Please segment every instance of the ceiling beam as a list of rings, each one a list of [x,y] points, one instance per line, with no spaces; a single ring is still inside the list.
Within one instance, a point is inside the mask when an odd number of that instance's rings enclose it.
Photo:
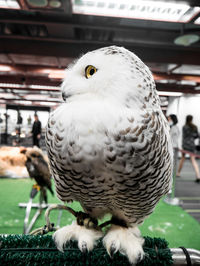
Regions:
[[[20,5],[21,9],[26,10],[28,10],[25,0],[17,0],[18,4]]]
[[[91,23],[87,22],[88,18],[88,15],[87,17],[83,15],[79,15],[79,17],[83,17],[86,19],[80,23],[77,22],[72,20],[69,22],[66,21],[65,23],[59,21],[39,20],[32,20],[28,18],[23,19],[21,16],[20,18],[10,17],[11,18],[1,16],[0,18],[0,22],[4,23],[21,24],[34,25],[38,25],[50,27],[64,28],[65,27],[71,28],[75,28],[91,30],[114,31],[117,31],[124,32],[128,34],[135,32],[140,32],[147,31],[147,27],[140,27],[136,26],[133,24],[135,26],[125,26],[119,25],[108,23],[108,19],[113,21],[113,18],[102,18],[100,22],[97,22],[95,17],[93,17],[94,23]],[[179,27],[177,31],[173,31],[165,28],[161,29],[157,27],[151,27],[148,31],[156,32],[159,34],[163,34],[163,32],[166,34],[171,33],[175,33],[179,32]],[[196,28],[197,32],[200,29]],[[174,23],[172,22],[167,22],[170,23]],[[196,27],[194,24],[194,28]],[[142,21],[144,20],[139,20]]]
[[[195,90],[195,87],[197,86],[191,85],[180,84],[174,83],[164,83],[156,82],[156,86],[157,90],[166,91],[173,91],[187,93],[193,93],[197,94],[200,93],[200,90]],[[58,87],[58,89],[50,88],[39,88],[41,87],[36,88],[22,87],[24,88],[13,87],[9,87],[9,84],[8,87],[0,87],[0,89],[5,91],[9,90],[8,94],[9,93],[12,93],[12,91],[19,90],[23,92],[24,91],[27,93],[37,95],[38,93],[39,97],[41,95],[40,92],[42,91],[47,93],[44,95],[51,95],[48,93],[61,93],[61,91]],[[51,99],[50,97],[47,99]],[[56,97],[55,95],[54,97]]]
[[[0,53],[33,54],[38,55],[49,56],[77,58],[82,54],[87,52],[93,50],[106,46],[115,44],[116,45],[123,46],[132,51],[142,59],[143,61],[151,63],[152,62],[162,63],[185,64],[200,65],[200,50],[196,50],[190,51],[190,50],[177,47],[177,49],[173,48],[168,48],[156,47],[138,44],[122,42],[118,43],[107,42],[91,41],[71,40],[67,40],[63,43],[64,42],[48,41],[37,41],[33,38],[29,38],[29,40],[23,37],[16,36],[16,38],[4,38],[0,37]]]
[[[55,67],[51,66],[32,66],[30,61],[30,65],[24,64],[6,64],[0,64],[0,72],[3,71],[7,72],[5,71],[7,70],[1,70],[1,66],[8,67],[9,67],[12,72],[21,72],[26,73],[30,72],[38,74],[43,74],[47,73],[48,75],[48,72],[44,72],[44,69],[53,71],[62,70],[64,71],[64,68]]]
[[[21,110],[25,110],[42,111],[47,111],[49,112],[51,108],[49,105],[42,104],[35,102],[31,105],[29,103],[25,104],[26,103],[20,103],[20,105],[17,101],[17,103],[14,101],[9,101],[9,104],[3,100],[0,100],[0,105],[4,105],[7,106],[9,105],[13,107],[13,108],[8,107],[8,109],[12,109],[16,110],[20,109]],[[53,107],[54,107],[57,105],[55,104]]]
[[[19,110],[19,109],[21,110],[25,110],[40,111],[48,111],[48,112],[50,111],[50,107],[46,105],[47,106],[43,106],[39,104],[35,103],[33,104],[35,105],[31,105],[20,103],[21,104],[17,103],[17,104],[13,102],[14,103],[10,102],[8,103],[10,104],[6,104],[6,109]]]
[[[179,74],[170,74],[154,72],[153,74],[155,81],[164,80],[169,80],[184,81],[182,80],[187,81],[192,81],[198,83],[200,83],[200,75],[195,75]]]
[[[41,92],[42,91],[44,95],[49,95],[49,93],[60,93],[61,95],[61,91],[59,88],[58,90],[54,89],[44,88],[46,87],[42,88],[33,88],[27,87],[21,88],[11,87],[7,86],[9,87],[4,87],[0,86],[0,90],[2,90],[6,91],[11,90],[7,93],[10,93],[14,91],[20,91],[20,94],[24,92],[24,94],[28,94],[26,93],[33,94],[38,94],[38,96]]]
[[[47,77],[36,75],[29,76],[24,74],[20,74],[14,75],[5,73],[0,75],[0,83],[17,84],[24,85],[28,87],[30,87],[27,85],[34,85],[51,86],[60,87],[61,83],[61,80],[55,79],[51,79]],[[57,88],[49,88],[50,91],[51,90],[53,91]],[[39,90],[44,89],[38,87]],[[20,89],[16,87],[15,89]],[[46,89],[47,90],[48,90],[48,88]]]
[[[6,102],[15,101],[22,101],[37,102],[41,102],[56,103],[61,103],[62,101],[58,99],[59,100],[51,100],[51,98],[49,99],[34,99],[18,98],[14,97],[12,98],[4,97],[0,97],[1,102],[2,100]]]
[[[190,85],[183,85],[164,83],[156,83],[156,89],[159,91],[176,92],[178,92],[188,94],[200,94],[200,90],[195,90],[195,87]]]
[[[28,84],[37,84],[39,81],[38,85],[45,85],[49,84],[51,86],[60,86],[65,74],[65,69],[61,69],[48,67],[38,67],[25,65],[21,65],[11,66],[7,64],[5,65],[1,64],[3,65],[0,65],[0,76],[1,80],[0,81],[1,83],[5,82],[6,79],[8,84],[9,83],[13,83],[11,79],[17,80],[21,80],[21,82],[17,82],[20,84],[26,83],[28,89]],[[182,74],[177,74],[171,73],[171,69],[168,73],[157,72],[153,72],[153,76],[156,82],[157,81],[165,80],[186,81],[192,81],[198,83],[200,83],[200,75]],[[9,68],[8,69],[2,70],[1,70],[1,66]],[[53,74],[57,74],[56,78],[52,78]],[[46,89],[49,90],[58,90],[55,88],[51,89],[51,88]],[[17,87],[13,86],[10,88],[16,88],[17,90]],[[22,89],[25,87],[26,90],[26,85]]]

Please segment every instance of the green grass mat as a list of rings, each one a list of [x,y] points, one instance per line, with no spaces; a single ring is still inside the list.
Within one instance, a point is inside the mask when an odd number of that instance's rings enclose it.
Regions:
[[[1,248],[0,249],[0,261],[1,265],[46,265],[91,265],[105,266],[106,265],[129,265],[128,261],[126,257],[117,252],[111,260],[105,249],[102,245],[102,240],[98,241],[97,245],[91,252],[84,254],[80,252],[75,241],[68,243],[63,253],[59,252],[55,247],[55,244],[50,236],[25,236],[14,235],[6,237],[0,237]],[[143,260],[137,264],[140,266],[169,266],[173,264],[171,251],[167,247],[167,242],[162,239],[146,237],[144,246],[145,256]]]
[[[183,246],[200,250],[200,224],[193,218],[183,210],[180,207],[168,205],[162,201],[160,201],[156,208],[154,213],[150,217],[145,220],[144,224],[140,228],[143,236],[158,237],[165,238],[169,243],[169,247],[172,248]],[[25,212],[25,208],[18,208],[18,202],[28,202],[31,187],[34,182],[28,178],[26,179],[0,179],[0,234],[21,234],[23,231],[23,227]],[[63,211],[61,222],[61,226],[71,223],[74,218],[70,213]],[[45,223],[43,213],[37,221],[33,229],[43,226]],[[57,223],[58,211],[51,211],[51,222]],[[52,197],[50,193],[48,193],[49,203],[61,203],[56,197]],[[69,205],[76,210],[81,210],[79,203],[75,202]],[[38,197],[33,202],[38,202]],[[31,214],[34,215],[35,209]]]

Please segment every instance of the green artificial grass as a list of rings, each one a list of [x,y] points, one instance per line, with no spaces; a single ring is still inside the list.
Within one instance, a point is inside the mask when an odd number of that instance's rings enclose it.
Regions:
[[[23,229],[25,214],[25,208],[18,207],[18,203],[28,203],[32,186],[35,182],[29,178],[25,179],[2,179],[1,177],[0,182],[0,234],[23,234]],[[71,223],[74,218],[74,216],[66,211],[62,212],[61,226]],[[45,210],[43,210],[42,214],[37,220],[32,230],[45,225],[45,221],[44,216]],[[57,199],[56,195],[52,196],[50,192],[48,192],[48,203],[61,203],[61,201]],[[58,210],[56,210],[51,212],[50,217],[50,221],[57,223],[58,214]],[[70,206],[78,211],[78,210],[82,210],[80,204],[77,202],[73,202]],[[35,203],[39,203],[39,192],[33,201]],[[32,209],[31,214],[29,220],[30,221],[37,209]]]
[[[46,265],[72,265],[76,266],[87,265],[96,265],[100,266],[109,265],[116,265],[125,266],[130,265],[126,256],[124,256],[118,252],[114,254],[112,260],[104,248],[101,239],[90,253],[82,253],[77,247],[77,241],[70,241],[66,246],[63,252],[58,251],[51,236],[38,236],[16,235],[11,235],[7,237],[0,237],[1,248],[0,251],[0,259],[1,265]],[[163,239],[145,237],[144,250],[145,254],[144,259],[137,264],[139,266],[169,266],[173,264],[172,255],[171,251],[168,248],[167,242]]]
[[[192,248],[200,250],[200,224],[194,218],[184,211],[181,207],[169,205],[161,200],[157,206],[154,212],[145,220],[143,224],[140,228],[142,235],[147,235],[150,237],[158,237],[165,238],[169,243],[169,247],[172,248],[183,246],[186,248]]]
[[[172,206],[165,203],[161,200],[157,206],[153,214],[146,219],[143,225],[139,226],[143,236],[158,237],[165,238],[169,244],[169,248],[173,248],[183,246],[187,248],[192,248],[200,250],[200,224],[193,218],[178,206]],[[28,202],[31,188],[35,181],[28,179],[0,179],[0,234],[22,234],[25,214],[25,208],[18,207],[18,202]],[[67,211],[63,211],[61,222],[61,226],[71,223],[74,218],[72,214],[68,213]],[[41,227],[45,225],[44,214],[44,210],[38,219],[33,228],[34,229]],[[58,211],[56,210],[51,212],[50,220],[56,224],[58,215]],[[61,203],[55,196],[53,197],[49,192],[48,194],[49,203]],[[81,210],[80,203],[75,202],[70,205],[75,211]],[[39,196],[38,194],[33,202],[38,202]],[[32,217],[35,212],[35,208],[31,213]]]

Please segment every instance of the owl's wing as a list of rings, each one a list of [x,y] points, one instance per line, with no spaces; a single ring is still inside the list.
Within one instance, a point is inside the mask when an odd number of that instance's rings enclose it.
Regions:
[[[44,186],[45,186],[53,193],[51,186],[51,177],[48,165],[47,163],[42,156],[40,156],[37,158],[38,159],[33,161],[33,166],[35,170],[35,174],[34,178],[35,178],[39,185]]]
[[[34,166],[33,166],[31,161],[29,160],[28,159],[25,163],[25,165],[29,174],[30,177],[33,178],[34,178],[35,174],[35,170]]]
[[[169,191],[172,172],[172,150],[169,144],[169,135],[166,123],[161,114],[155,111],[144,116],[141,123],[136,123],[134,119],[130,119],[127,127],[121,130],[114,136],[110,135],[105,154],[106,166],[108,170],[113,171],[117,188],[117,194],[123,203],[121,207],[126,209],[126,205],[128,206],[127,213],[131,211],[131,216],[136,215],[134,216],[141,220],[147,215],[149,215],[160,198]]]
[[[46,162],[42,156],[40,156],[34,163],[35,167],[40,174],[42,176],[44,181],[47,181],[45,182],[51,184],[50,179],[50,173],[47,162]]]

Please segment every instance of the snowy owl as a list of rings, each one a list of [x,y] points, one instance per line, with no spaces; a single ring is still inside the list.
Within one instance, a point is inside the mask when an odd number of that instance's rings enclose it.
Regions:
[[[172,150],[167,122],[160,107],[159,100],[152,75],[147,66],[133,53],[122,47],[110,46],[86,53],[66,70],[65,78],[62,84],[62,94],[64,101],[50,116],[46,130],[46,141],[51,170],[54,178],[58,198],[64,202],[78,201],[91,220],[101,218],[106,214],[111,214],[111,225],[106,232],[103,241],[105,248],[111,257],[118,251],[126,255],[130,262],[134,264],[144,256],[143,245],[144,241],[140,234],[138,227],[153,211],[160,198],[169,191],[171,182],[172,168]],[[62,251],[65,243],[71,239],[77,239],[80,251],[91,250],[97,240],[103,236],[103,232],[95,228],[89,228],[88,218],[80,223],[80,219],[70,225],[64,227],[55,232],[53,237],[58,249]]]

